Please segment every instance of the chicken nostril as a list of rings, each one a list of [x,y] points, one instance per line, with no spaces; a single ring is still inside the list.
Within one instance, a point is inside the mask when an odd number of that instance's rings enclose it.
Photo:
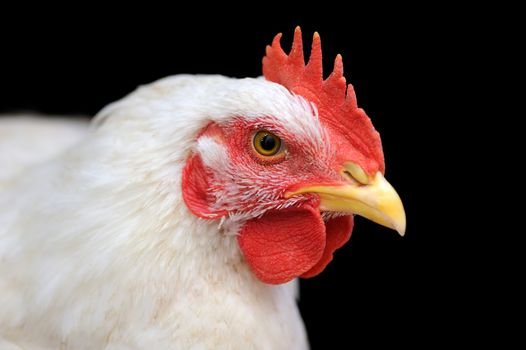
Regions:
[[[348,176],[358,183],[358,185],[366,185],[368,184],[370,180],[368,176],[363,169],[363,168],[355,163],[351,162],[347,162],[342,170],[344,172],[348,174]]]
[[[354,185],[363,185],[355,179],[349,171],[345,170],[343,170],[342,173],[342,175],[345,180],[346,181],[351,183]]]

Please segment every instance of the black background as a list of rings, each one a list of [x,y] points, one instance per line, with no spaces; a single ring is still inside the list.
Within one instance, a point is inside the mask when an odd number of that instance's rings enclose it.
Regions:
[[[325,60],[325,71],[330,72],[335,54],[343,54],[346,79],[354,85],[360,106],[365,109],[382,136],[386,161],[386,176],[398,191],[405,205],[408,223],[406,236],[401,238],[394,232],[357,217],[351,242],[337,252],[334,260],[319,277],[302,281],[300,305],[313,350],[327,348],[329,343],[340,344],[339,348],[355,348],[364,342],[371,347],[382,342],[391,346],[451,344],[452,337],[465,333],[466,319],[471,312],[470,300],[461,287],[472,274],[463,266],[456,264],[462,236],[473,235],[468,231],[460,232],[448,225],[448,213],[454,209],[443,207],[442,200],[452,189],[445,185],[451,165],[450,146],[457,137],[451,123],[456,120],[451,87],[460,82],[453,77],[451,64],[463,65],[458,48],[470,45],[469,34],[457,31],[453,34],[447,31],[458,22],[452,11],[422,10],[412,15],[414,9],[398,7],[380,12],[351,7],[351,10],[305,8],[300,11],[286,12],[279,7],[261,10],[238,8],[239,14],[204,14],[200,11],[160,9],[132,17],[122,13],[110,15],[99,9],[82,20],[83,8],[66,15],[29,17],[13,12],[14,22],[5,24],[1,34],[2,44],[0,71],[0,112],[38,111],[47,114],[92,115],[104,106],[130,92],[138,86],[166,76],[181,73],[220,74],[237,77],[259,76],[265,47],[279,31],[285,33],[281,43],[289,49],[295,25],[302,25],[306,48],[315,29],[321,34]]]

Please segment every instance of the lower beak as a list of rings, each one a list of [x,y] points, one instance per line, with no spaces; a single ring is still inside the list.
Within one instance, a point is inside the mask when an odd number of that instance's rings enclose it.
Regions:
[[[406,220],[405,213],[402,202],[396,191],[387,181],[379,171],[370,183],[366,185],[350,184],[346,185],[326,186],[309,186],[303,187],[295,191],[287,193],[287,197],[307,193],[315,193],[319,195],[321,200],[320,205],[320,210],[349,213],[360,215],[382,225],[393,229],[403,236],[406,228]]]

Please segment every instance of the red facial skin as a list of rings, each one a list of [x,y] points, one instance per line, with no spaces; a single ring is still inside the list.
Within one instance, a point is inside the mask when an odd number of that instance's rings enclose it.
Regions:
[[[245,215],[246,219],[238,233],[239,244],[247,262],[257,277],[265,283],[278,284],[287,282],[297,277],[312,277],[320,273],[332,259],[334,251],[350,239],[353,225],[353,216],[347,215],[323,219],[319,209],[318,195],[308,194],[287,199],[284,194],[295,188],[315,184],[340,185],[346,183],[340,174],[343,163],[349,159],[344,156],[355,153],[345,139],[335,137],[334,132],[326,136],[332,140],[339,140],[335,146],[300,137],[280,128],[278,123],[272,123],[272,119],[247,122],[244,118],[239,118],[225,125],[210,124],[199,137],[211,137],[226,149],[229,159],[226,172],[208,168],[201,160],[198,154],[192,155],[188,161],[183,174],[183,196],[187,205],[194,214],[202,218],[211,219],[232,215]],[[279,136],[284,144],[285,150],[274,157],[265,157],[258,154],[252,145],[254,134],[260,130],[267,130]]]

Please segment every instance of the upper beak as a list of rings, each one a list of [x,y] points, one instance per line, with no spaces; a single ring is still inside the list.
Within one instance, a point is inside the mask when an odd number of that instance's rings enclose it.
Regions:
[[[380,224],[393,229],[403,236],[406,228],[406,220],[405,213],[402,202],[396,191],[387,181],[379,171],[372,180],[367,184],[352,184],[329,186],[316,185],[303,187],[292,192],[288,192],[286,196],[291,197],[295,195],[306,193],[314,193],[319,194],[321,200],[320,205],[320,210],[325,211],[332,211],[358,214]]]

